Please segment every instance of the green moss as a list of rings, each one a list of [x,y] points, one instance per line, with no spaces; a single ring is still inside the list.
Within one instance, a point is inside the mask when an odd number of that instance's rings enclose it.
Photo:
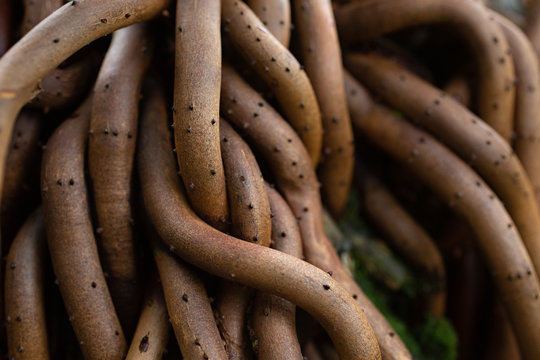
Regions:
[[[421,344],[423,356],[422,358],[426,360],[453,360],[457,358],[457,336],[452,326],[446,318],[438,318],[428,314],[423,323],[416,327],[415,332],[415,336],[419,343]]]
[[[366,254],[356,254],[352,252],[353,257],[355,278],[366,295],[385,317],[409,350],[414,358],[420,360],[453,360],[457,358],[457,335],[446,318],[439,318],[426,314],[414,317],[411,310],[417,307],[419,297],[432,290],[433,285],[431,280],[418,273],[403,262],[411,276],[407,277],[407,281],[402,284],[397,291],[391,289],[373,273],[372,267],[364,263]],[[361,215],[361,204],[354,191],[349,198],[346,211],[342,219],[339,223],[339,228],[345,234],[343,244],[347,244],[347,232],[353,232],[372,240],[374,232],[370,228]],[[353,247],[341,246],[341,250],[347,251]],[[393,252],[390,256],[397,257]]]

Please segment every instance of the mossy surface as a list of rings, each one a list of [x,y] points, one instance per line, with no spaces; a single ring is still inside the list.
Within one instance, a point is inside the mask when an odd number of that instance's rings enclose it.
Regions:
[[[376,233],[363,218],[361,214],[361,204],[358,200],[357,194],[353,191],[349,199],[346,211],[338,225],[343,233],[343,239],[339,251],[349,251],[352,255],[355,279],[368,297],[386,318],[405,344],[415,359],[422,360],[453,360],[457,358],[457,336],[452,326],[446,318],[438,318],[426,313],[419,305],[421,296],[430,290],[432,286],[429,280],[408,266],[396,253],[389,249],[387,254],[391,258],[390,262],[400,264],[409,275],[402,281],[397,289],[389,287],[386,282],[381,280],[381,273],[386,271],[380,268],[374,268],[372,264],[366,262],[366,257],[359,254],[353,250],[353,245],[349,238],[351,233],[364,237],[366,241],[376,242],[375,237]]]

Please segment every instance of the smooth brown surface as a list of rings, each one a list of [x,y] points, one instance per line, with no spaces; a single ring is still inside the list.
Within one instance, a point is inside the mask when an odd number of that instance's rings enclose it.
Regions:
[[[291,32],[291,9],[290,0],[246,0],[247,4],[260,19],[265,27],[269,30],[284,47],[288,49]]]
[[[276,178],[276,184],[288,203],[299,222],[300,231],[303,239],[304,253],[306,260],[325,271],[332,271],[334,279],[341,283],[354,298],[365,312],[369,323],[361,324],[367,333],[373,328],[384,357],[395,359],[409,359],[410,354],[386,320],[367,298],[351,276],[343,267],[335,250],[325,234],[322,223],[321,202],[315,173],[307,151],[294,131],[268,103],[238,76],[231,67],[224,66],[222,84],[222,111],[233,125],[244,135],[259,153]],[[250,115],[255,111],[260,115],[255,118]]]
[[[476,241],[474,232],[467,222],[456,214],[446,216],[441,228],[440,233],[436,239],[447,266],[448,290],[448,305],[447,316],[454,328],[459,340],[457,349],[460,359],[467,360],[477,359],[483,345],[476,339],[476,334],[482,333],[485,322],[486,305],[493,294],[488,292],[489,282],[488,275],[478,249],[475,245]]]
[[[540,343],[537,338],[540,333],[540,302],[538,298],[540,291],[538,279],[531,260],[516,228],[502,203],[483,180],[466,164],[430,135],[416,128],[397,116],[388,109],[373,102],[365,90],[351,76],[346,76],[346,85],[351,117],[356,128],[365,136],[397,160],[405,164],[427,185],[445,201],[456,212],[466,219],[477,235],[477,244],[501,296],[514,328],[524,359],[537,359],[540,355]]]
[[[97,60],[97,54],[92,51],[90,53],[86,52],[83,56],[76,56],[72,57],[53,70],[43,78],[40,84],[40,92],[32,100],[28,105],[33,108],[39,108],[45,111],[58,109],[62,109],[75,104],[82,98],[92,84],[90,83],[95,79]],[[21,26],[21,33],[23,36],[27,33],[35,26],[49,15],[62,6],[65,2],[61,0],[23,0],[24,13]]]
[[[345,43],[376,37],[413,26],[443,24],[447,25],[467,43],[473,53],[478,84],[476,89],[478,114],[500,134],[504,139],[509,140],[513,129],[514,103],[514,72],[512,56],[507,53],[508,45],[504,35],[487,10],[483,5],[467,0],[433,0],[429,1],[419,0],[373,0],[354,3],[336,9],[336,18],[341,41]]]
[[[179,183],[169,141],[166,120],[165,102],[154,92],[147,105],[143,119],[138,153],[140,176],[145,205],[152,221],[163,241],[185,260],[212,274],[283,297],[305,309],[325,328],[344,359],[381,359],[377,342],[361,309],[344,289],[326,273],[307,263],[286,254],[228,236],[209,226],[196,216],[187,203],[182,187]]]
[[[230,207],[232,235],[240,239],[264,246],[270,246],[271,234],[271,227],[270,206],[262,175],[255,158],[249,147],[226,121],[221,118],[220,123],[220,130],[221,148],[225,172]],[[216,305],[218,324],[221,334],[225,341],[229,359],[249,359],[250,345],[245,326],[246,320],[246,311],[253,293],[253,289],[222,279]]]
[[[43,126],[43,116],[35,111],[24,109],[17,118],[10,144],[2,193],[1,210],[2,234],[4,242],[2,250],[6,251],[29,212],[39,203],[39,170],[41,158],[41,141]]]
[[[446,272],[441,254],[430,236],[407,212],[387,188],[373,175],[363,173],[362,177],[363,189],[363,201],[365,213],[382,232],[387,235],[387,239],[400,254],[414,266],[418,268],[425,274],[428,281],[433,285],[435,290],[426,294],[427,299],[426,310],[436,316],[444,316],[446,305]]]
[[[466,76],[462,74],[458,74],[454,76],[444,85],[443,90],[447,93],[459,103],[466,107],[469,107],[471,98],[471,90]]]
[[[90,47],[81,50],[79,53],[74,55],[50,72],[40,83],[40,91],[27,105],[29,108],[40,109],[45,112],[53,110],[63,110],[71,107],[79,103],[92,86],[95,80],[101,58],[95,48]]]
[[[537,54],[540,54],[540,1],[536,0],[531,0],[527,7],[526,18],[526,22],[525,31]]]
[[[488,125],[465,108],[438,89],[398,66],[393,62],[379,56],[354,54],[347,56],[345,62],[352,73],[384,100],[443,140],[449,147],[471,165],[490,185],[504,203],[517,228],[535,266],[536,274],[540,274],[540,213],[531,183],[523,167],[508,143]]]
[[[540,204],[540,161],[537,160],[540,153],[540,71],[537,56],[532,45],[524,33],[512,22],[502,16],[492,12],[496,21],[501,27],[507,39],[514,61],[517,82],[516,87],[515,130],[516,137],[513,146],[531,181],[538,204]]]
[[[299,360],[303,359],[296,331],[296,323],[295,319],[296,305],[280,297],[259,292],[254,299],[252,314],[252,324],[257,341],[257,354],[259,360],[277,360],[286,359],[291,360],[295,359]],[[291,210],[285,201],[276,190],[268,186],[267,191],[272,210],[272,248],[298,258],[302,257],[302,241],[296,220]]]
[[[32,213],[19,232],[11,247],[6,261],[5,292],[5,302],[6,326],[8,342],[8,358],[13,359],[49,359],[45,306],[44,280],[47,252],[42,210],[38,209]]]
[[[220,359],[224,360],[228,358],[224,345],[219,333],[205,288],[197,270],[160,247],[154,247],[154,256],[158,268],[169,315],[179,347],[185,359]]]
[[[94,231],[89,214],[89,209],[84,171],[85,153],[87,143],[91,101],[90,98],[68,119],[59,127],[48,141],[42,164],[41,183],[43,206],[49,249],[55,275],[57,279],[66,310],[84,355],[86,359],[118,359],[125,355],[127,346],[103,273],[94,236]]]
[[[214,227],[223,230],[227,228],[228,213],[227,194],[219,141],[219,110],[221,67],[220,1],[216,0],[199,1],[179,0],[177,6],[176,30],[174,107],[173,112],[176,153],[181,175],[189,201],[196,213]]]
[[[232,0],[223,0],[222,14],[224,31],[232,41],[238,51],[272,90],[286,118],[298,134],[306,147],[311,158],[313,167],[318,164],[322,146],[322,130],[321,115],[315,94],[307,74],[302,70],[300,65],[294,57],[264,26],[260,20],[247,5],[240,1]],[[254,112],[252,116],[257,117],[259,112]]]
[[[65,5],[36,26],[13,46],[0,60],[0,191],[3,187],[3,183],[8,146],[11,136],[15,119],[22,106],[34,96],[39,86],[39,81],[76,51],[92,41],[123,27],[152,18],[161,12],[168,4],[169,0],[118,0],[103,2],[99,2],[88,0],[78,0]],[[23,61],[25,66],[20,66]]]
[[[345,208],[349,193],[353,174],[354,162],[354,138],[346,101],[343,79],[343,71],[340,47],[332,7],[330,0],[294,0],[295,18],[295,24],[300,37],[300,45],[305,68],[314,89],[321,112],[323,131],[322,152],[318,169],[318,177],[321,183],[321,194],[323,202],[334,218],[339,218]]]
[[[138,122],[138,108],[141,85],[152,55],[152,40],[148,24],[136,24],[119,30],[113,34],[111,43],[101,67],[93,92],[92,113],[90,122],[88,154],[88,164],[93,193],[93,199],[96,212],[96,226],[100,229],[98,238],[104,269],[109,275],[107,280],[113,301],[125,333],[130,337],[135,329],[137,321],[142,293],[133,225],[132,196],[132,177]]]
[[[248,145],[228,123],[223,118],[220,122],[220,135],[222,156],[226,174],[227,190],[231,211],[231,230],[233,235],[238,238],[268,247],[271,240],[271,213],[270,206],[263,177],[254,155]]]
[[[44,19],[64,4],[64,0],[23,0],[24,13],[21,26],[21,35],[23,36],[31,30],[35,26]]]
[[[169,339],[170,329],[170,325],[168,321],[168,314],[161,285],[157,273],[153,273],[149,278],[144,302],[135,333],[127,355],[126,360],[162,360]]]

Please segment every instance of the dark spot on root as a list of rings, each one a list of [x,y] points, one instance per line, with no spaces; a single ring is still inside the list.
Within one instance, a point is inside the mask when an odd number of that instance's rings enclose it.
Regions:
[[[119,133],[118,130],[115,129],[113,132],[114,137],[115,136],[118,136]]]
[[[281,232],[280,236],[281,234],[281,237],[286,237],[286,233],[285,232]]]
[[[254,207],[252,203],[251,202],[248,206],[248,207],[251,211]]]
[[[58,43],[60,41],[59,38],[55,38],[54,40],[53,38],[53,43]]]
[[[211,175],[215,175],[216,174],[216,170],[212,169],[213,170],[210,170]]]
[[[97,286],[96,282],[92,282],[91,284],[92,288],[96,288]]]
[[[195,186],[192,182],[189,186],[190,190],[194,191],[193,190],[195,189]]]
[[[188,295],[184,293],[182,296],[182,300],[185,302],[188,302]]]
[[[12,269],[12,270],[16,268],[16,267],[15,263],[11,263],[10,265],[10,269]]]
[[[107,23],[107,19],[106,18],[102,18],[101,20],[100,18],[100,22],[104,24]]]
[[[131,17],[131,14],[130,13],[126,13],[125,16],[126,20],[127,19]]]
[[[192,111],[194,110],[194,105],[192,104],[189,105],[189,110]]]
[[[18,352],[21,353],[22,353],[23,349],[22,346],[19,345],[17,349]]]
[[[324,284],[323,287],[325,290],[329,290],[330,288],[330,286],[326,284]]]
[[[22,321],[21,316],[17,316],[16,319],[17,322],[21,322]]]
[[[69,185],[73,186],[75,182],[74,183],[74,179],[70,179],[69,181]]]
[[[141,340],[140,344],[139,345],[139,349],[140,353],[142,353],[148,351],[149,345],[149,340],[148,335],[145,335]]]
[[[328,271],[327,273],[331,276],[333,276],[333,271]]]
[[[61,181],[63,180],[59,179],[57,180],[57,184],[61,186],[63,182]]]
[[[390,337],[394,337],[395,335],[395,333],[394,332],[390,332],[389,335]]]

